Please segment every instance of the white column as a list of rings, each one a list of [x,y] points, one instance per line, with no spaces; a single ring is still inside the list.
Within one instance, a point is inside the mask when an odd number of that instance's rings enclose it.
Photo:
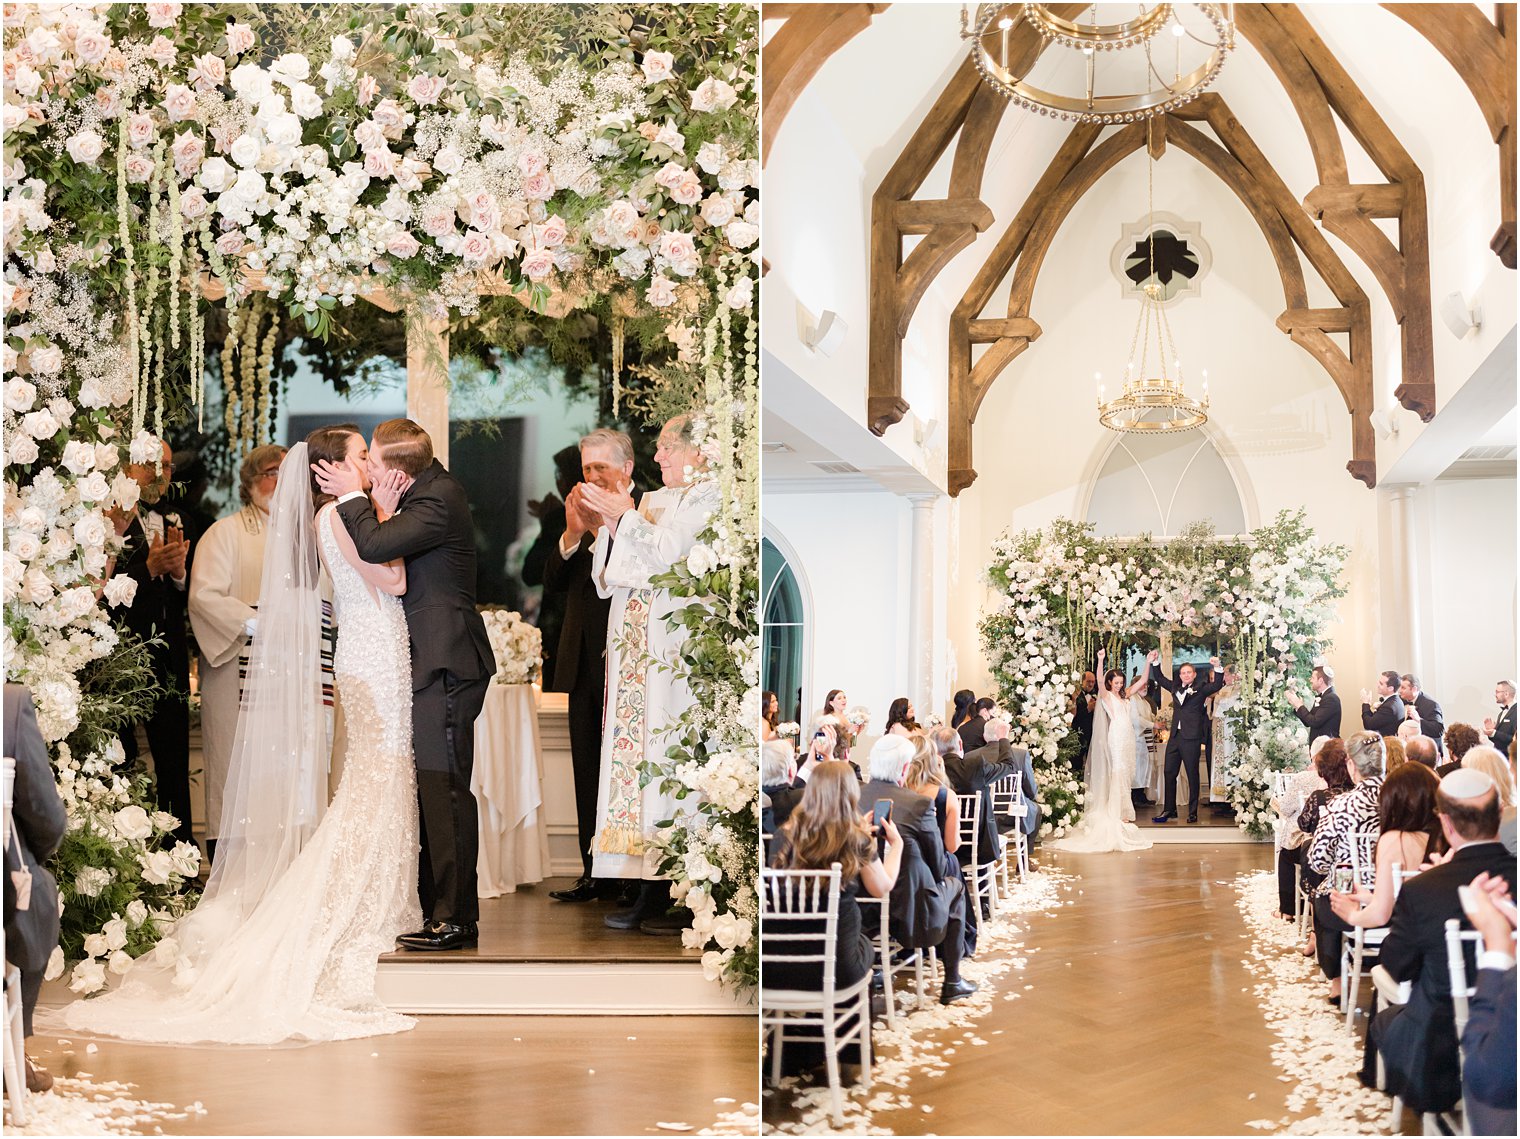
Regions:
[[[939,494],[911,494],[907,496],[911,506],[911,539],[909,595],[909,694],[921,716],[929,713],[934,690],[933,669],[933,633],[935,590],[935,566],[933,534],[934,507]]]
[[[449,393],[448,372],[449,348],[447,320],[430,320],[414,312],[407,315],[407,416],[426,430],[432,440],[435,457],[447,467],[449,457]]]
[[[1378,588],[1387,592],[1388,601],[1385,605],[1385,650],[1391,657],[1388,663],[1378,662],[1378,668],[1391,667],[1420,676],[1423,672],[1420,647],[1421,613],[1423,606],[1416,514],[1418,487],[1413,485],[1393,486],[1389,490],[1390,548],[1392,563],[1381,577]]]

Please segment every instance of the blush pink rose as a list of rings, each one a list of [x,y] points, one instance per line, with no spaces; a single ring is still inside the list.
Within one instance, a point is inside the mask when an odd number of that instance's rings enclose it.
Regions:
[[[194,94],[188,86],[177,84],[169,84],[166,88],[164,104],[165,113],[170,122],[181,122],[195,117],[197,108]]]
[[[388,139],[399,139],[404,128],[406,120],[406,111],[393,99],[384,99],[377,104],[372,114],[372,119],[381,126]]]
[[[95,30],[88,30],[81,33],[75,40],[74,52],[80,61],[90,65],[97,64],[105,60],[112,46],[110,39],[102,32]]]
[[[182,178],[188,178],[198,170],[204,158],[204,144],[200,137],[189,131],[185,131],[175,138],[171,151],[176,172]]]
[[[177,49],[172,41],[163,35],[155,36],[148,48],[146,54],[148,58],[164,67],[171,66],[177,55]]]
[[[251,27],[243,24],[234,23],[228,26],[227,35],[228,51],[233,54],[240,54],[252,48],[256,42],[256,36]]]
[[[84,130],[70,137],[65,145],[70,156],[75,162],[83,164],[93,164],[102,156],[104,144],[100,134],[92,130]]]
[[[224,256],[234,255],[241,251],[246,241],[244,234],[241,230],[232,230],[218,237],[215,244],[218,252]]]
[[[192,187],[180,194],[180,211],[186,219],[194,221],[204,216],[208,208],[208,203],[200,188]]]
[[[523,196],[530,201],[547,201],[553,194],[555,189],[553,181],[549,174],[545,171],[524,179],[522,186]]]
[[[95,91],[95,99],[98,111],[103,119],[111,119],[119,116],[121,95],[118,87],[113,85],[99,88]]]
[[[163,2],[163,0],[155,0],[146,5],[149,26],[155,28],[167,28],[173,26],[180,16],[182,11],[182,4],[175,2]]]
[[[656,184],[667,189],[672,189],[687,177],[689,172],[686,168],[675,162],[669,162],[656,173],[654,179]]]
[[[482,190],[466,198],[464,204],[464,213],[472,227],[485,231],[498,228],[501,220],[495,199],[490,191]]]
[[[557,215],[550,215],[545,221],[538,234],[540,243],[547,248],[554,248],[564,243],[568,235],[568,228],[566,222]]]
[[[193,65],[187,76],[197,91],[209,92],[219,88],[226,78],[226,63],[219,57],[209,52],[195,58]]]
[[[477,230],[468,230],[457,242],[455,251],[465,261],[483,263],[494,253],[494,243],[489,235]]]
[[[662,274],[654,274],[645,298],[651,306],[658,308],[667,307],[675,303],[676,297],[675,286]]]
[[[453,232],[455,228],[456,214],[452,206],[442,203],[433,203],[424,207],[420,217],[420,225],[427,235],[434,238],[440,238]]]
[[[155,139],[157,132],[152,116],[146,113],[134,113],[127,119],[127,135],[129,143],[135,150],[145,147]]]
[[[694,173],[689,171],[684,179],[671,189],[671,199],[680,205],[692,205],[700,201],[703,195],[703,188],[699,179]]]
[[[421,243],[409,232],[403,230],[393,234],[386,241],[387,252],[393,256],[403,260],[413,257],[421,250]]]
[[[447,86],[446,80],[439,76],[417,75],[410,80],[406,88],[408,96],[421,105],[430,105],[437,101]]]
[[[546,249],[535,249],[525,255],[521,263],[522,272],[531,280],[541,280],[550,275],[554,269],[554,258],[552,252]]]
[[[378,81],[374,76],[366,74],[360,78],[357,86],[356,97],[360,106],[368,106],[374,99],[378,93],[379,89]]]
[[[363,151],[386,148],[388,141],[381,125],[373,120],[367,120],[358,124],[354,131],[354,139]]]
[[[127,182],[139,184],[148,182],[154,169],[154,164],[150,159],[139,153],[134,152],[126,157],[124,164]]]
[[[397,160],[397,156],[387,148],[382,147],[366,152],[364,162],[364,172],[372,177],[390,178],[395,172]]]
[[[705,199],[702,203],[700,212],[702,217],[709,225],[722,227],[734,219],[735,215],[733,204],[724,196],[715,194]]]
[[[641,66],[645,79],[646,85],[652,85],[669,79],[673,74],[674,57],[672,53],[655,51],[645,53]]]
[[[533,177],[543,172],[547,167],[547,158],[541,153],[534,150],[525,150],[520,153],[517,164],[521,175],[525,178]]]

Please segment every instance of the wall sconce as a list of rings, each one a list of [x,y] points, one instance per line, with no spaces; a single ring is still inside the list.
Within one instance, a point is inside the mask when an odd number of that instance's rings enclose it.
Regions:
[[[843,343],[848,331],[848,325],[840,315],[826,308],[821,315],[815,319],[809,310],[799,302],[797,308],[798,335],[803,344],[809,349],[826,357],[833,355]]]
[[[1461,292],[1451,292],[1439,304],[1439,313],[1444,323],[1457,339],[1464,339],[1473,331],[1481,328],[1483,315],[1481,306],[1469,307]]]

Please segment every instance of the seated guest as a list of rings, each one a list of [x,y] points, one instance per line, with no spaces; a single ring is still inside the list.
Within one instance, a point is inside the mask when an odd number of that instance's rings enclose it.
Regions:
[[[1295,867],[1303,867],[1303,848],[1310,836],[1299,827],[1299,819],[1312,794],[1326,789],[1326,782],[1317,769],[1315,760],[1331,737],[1319,736],[1311,744],[1308,763],[1303,770],[1293,773],[1288,779],[1283,799],[1271,801],[1279,816],[1274,835],[1278,849],[1279,910],[1283,917],[1292,920],[1295,916]]]
[[[769,741],[778,738],[777,727],[779,720],[779,699],[775,693],[767,690],[762,692],[761,703],[761,732],[763,741]]]
[[[1410,740],[1422,735],[1419,721],[1412,719],[1407,719],[1399,725],[1396,738],[1402,743],[1406,743]]]
[[[1465,723],[1457,722],[1448,726],[1444,737],[1447,762],[1437,767],[1436,774],[1443,777],[1460,768],[1462,759],[1469,750],[1482,742],[1478,730]]]
[[[1398,673],[1391,669],[1379,674],[1373,694],[1363,689],[1361,715],[1364,730],[1374,732],[1381,737],[1395,734],[1399,725],[1406,717],[1405,705],[1398,694],[1401,679]]]
[[[1418,735],[1414,738],[1406,740],[1404,746],[1406,761],[1423,765],[1434,771],[1437,765],[1438,759],[1434,741],[1422,735]]]
[[[876,899],[889,895],[898,879],[903,853],[903,838],[891,819],[883,824],[885,851],[880,857],[867,812],[863,817],[859,800],[860,784],[847,764],[829,760],[818,766],[786,824],[777,834],[769,863],[776,869],[827,870],[838,862],[842,876],[836,931],[835,985],[842,988],[860,982],[872,969],[875,948],[864,928],[858,898],[862,889]],[[768,963],[766,967],[766,985],[772,989],[821,990],[822,974],[816,963]],[[822,1059],[820,1048],[804,1046],[787,1052],[789,1069],[800,1070]],[[792,942],[792,949],[799,954],[820,951],[804,942]],[[798,923],[787,923],[786,933],[808,932]]]
[[[985,746],[987,726],[992,717],[996,707],[995,701],[988,697],[983,697],[975,701],[969,719],[957,728],[961,738],[963,753],[969,753]]]
[[[930,736],[944,759],[947,775],[958,794],[979,794],[982,798],[982,825],[979,846],[985,860],[994,860],[1002,846],[999,834],[1017,827],[1032,841],[1038,835],[1042,814],[1028,749],[1010,745],[1008,725],[996,718],[986,721],[987,742],[979,748],[965,751],[963,735],[938,729]],[[992,799],[992,785],[1010,775],[1017,776],[1021,782],[1025,803],[1025,814],[1017,818],[995,815]]]
[[[4,907],[5,959],[19,969],[24,1037],[32,1036],[32,1019],[48,962],[60,939],[60,910],[57,886],[46,865],[65,833],[66,815],[28,688],[8,683],[4,686],[3,737],[6,754],[15,760],[12,816],[15,837],[5,848]],[[52,1088],[53,1076],[26,1057],[25,1078],[27,1090],[38,1094]]]
[[[916,749],[912,741],[897,735],[885,735],[872,746],[868,762],[870,778],[859,795],[862,803],[891,800],[892,816],[907,845],[903,872],[893,896],[894,936],[900,930],[903,944],[916,949],[938,944],[945,974],[941,1003],[950,1004],[976,991],[975,983],[961,979],[959,970],[965,942],[966,900],[960,877],[945,875],[944,841],[931,800],[901,786]],[[911,872],[913,862],[919,863],[918,873]]]
[[[1303,866],[1303,887],[1307,895],[1313,896],[1325,876],[1312,869],[1304,859],[1308,846],[1317,830],[1329,803],[1352,788],[1344,741],[1336,737],[1327,737],[1314,762],[1315,770],[1325,784],[1323,788],[1313,791],[1308,797],[1298,819],[1298,828],[1307,836],[1299,861]],[[1312,955],[1312,947],[1305,955]]]
[[[956,691],[953,700],[953,711],[949,726],[957,730],[964,724],[970,721],[975,714],[975,693],[968,689]]]
[[[1462,766],[1482,771],[1494,781],[1500,798],[1501,818],[1499,833],[1500,839],[1512,855],[1516,853],[1516,816],[1515,787],[1509,762],[1494,748],[1480,745],[1469,750],[1463,757]]]
[[[1386,774],[1391,774],[1406,762],[1406,753],[1403,741],[1397,736],[1388,736],[1383,738],[1386,757]],[[1405,721],[1406,724],[1413,721]]]
[[[1468,919],[1484,939],[1478,956],[1474,995],[1469,999],[1469,1018],[1462,1037],[1464,1103],[1469,1117],[1467,1130],[1474,1135],[1510,1136],[1516,1134],[1516,972],[1513,899],[1504,888],[1503,880],[1479,873],[1471,884],[1473,912]],[[1496,899],[1509,901],[1507,911],[1495,906]]]
[[[1515,738],[1517,708],[1515,702],[1516,689],[1512,682],[1505,680],[1497,683],[1495,693],[1498,710],[1496,717],[1486,718],[1483,722],[1484,732],[1489,736],[1491,744],[1502,753],[1507,752]]]
[[[945,856],[942,866],[946,875],[958,873],[959,869],[954,856],[960,848],[960,822],[958,801],[952,792],[943,762],[927,738],[919,737],[914,740],[915,750],[904,775],[903,787],[932,800],[935,816],[939,823]]]
[[[785,823],[806,789],[806,781],[799,777],[790,745],[782,740],[769,740],[762,743],[761,754],[762,777],[761,800],[761,829],[763,834],[772,835]]]
[[[1433,853],[1444,848],[1436,813],[1436,793],[1440,782],[1431,770],[1419,764],[1408,764],[1386,777],[1378,802],[1379,828],[1380,832],[1375,855],[1375,883],[1371,890],[1356,882],[1351,894],[1331,893],[1328,901],[1335,915],[1346,927],[1378,928],[1387,924],[1391,916],[1398,887],[1394,879],[1394,864],[1407,871],[1415,870]]]
[[[1353,832],[1378,832],[1378,798],[1384,779],[1384,755],[1382,739],[1372,731],[1355,734],[1346,744],[1346,771],[1353,785],[1351,790],[1329,802],[1318,822],[1306,856],[1306,866],[1322,877],[1315,888],[1314,917],[1315,940],[1320,964],[1331,985],[1327,995],[1333,1003],[1340,1000],[1340,940],[1345,928],[1330,908],[1328,900],[1334,869],[1352,864],[1351,837]]]
[[[1458,1054],[1445,935],[1445,922],[1465,915],[1457,890],[1484,873],[1502,878],[1509,892],[1514,892],[1516,860],[1498,843],[1499,797],[1492,780],[1475,769],[1459,769],[1441,780],[1437,797],[1438,818],[1452,855],[1405,883],[1394,905],[1389,931],[1381,945],[1379,962],[1395,982],[1412,982],[1409,1002],[1378,1012],[1369,1026],[1362,1076],[1364,1086],[1374,1086],[1377,1056],[1381,1056],[1386,1077],[1385,1090],[1416,1113],[1449,1111],[1461,1097]]]
[[[914,708],[908,698],[901,697],[894,700],[890,706],[884,734],[905,737],[910,736],[919,731]]]

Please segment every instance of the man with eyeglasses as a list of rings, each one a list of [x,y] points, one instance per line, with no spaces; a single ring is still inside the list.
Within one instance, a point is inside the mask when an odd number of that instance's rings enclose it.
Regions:
[[[199,542],[192,567],[188,601],[189,615],[198,650],[202,724],[202,776],[206,805],[207,860],[213,860],[227,772],[236,732],[242,682],[259,594],[269,507],[286,449],[276,444],[254,448],[241,463],[239,483],[241,509],[211,525]]]

